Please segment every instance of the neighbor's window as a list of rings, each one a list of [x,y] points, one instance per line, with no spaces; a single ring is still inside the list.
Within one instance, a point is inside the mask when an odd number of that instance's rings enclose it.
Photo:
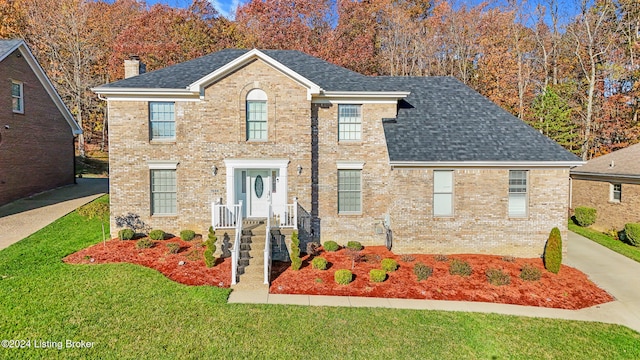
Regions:
[[[23,88],[23,83],[16,81],[12,81],[11,93],[12,97],[12,108],[14,113],[20,113],[20,114],[24,113],[24,109]]]
[[[151,170],[151,209],[152,215],[173,215],[177,213],[177,189],[176,170],[169,170],[163,169],[161,170]]]
[[[434,171],[433,203],[433,212],[434,216],[453,216],[453,171]]]
[[[254,89],[247,94],[246,109],[246,140],[267,140],[267,96],[265,92],[259,89]]]
[[[614,202],[620,202],[621,200],[621,193],[622,189],[621,184],[611,184],[611,191],[610,200]]]
[[[362,208],[362,203],[361,170],[338,170],[338,213],[360,213]]]
[[[361,128],[362,124],[361,109],[361,105],[338,105],[338,141],[347,140],[361,140]]]
[[[149,106],[150,128],[151,140],[175,140],[175,107],[173,102],[151,102]]]
[[[508,212],[510,217],[527,217],[527,170],[509,170],[509,195]]]

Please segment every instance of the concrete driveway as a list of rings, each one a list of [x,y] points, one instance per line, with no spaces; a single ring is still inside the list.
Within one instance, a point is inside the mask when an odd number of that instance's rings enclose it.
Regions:
[[[63,187],[18,200],[0,207],[0,250],[5,248],[37,231],[70,212],[104,194],[108,193],[108,178],[77,178],[77,184]]]

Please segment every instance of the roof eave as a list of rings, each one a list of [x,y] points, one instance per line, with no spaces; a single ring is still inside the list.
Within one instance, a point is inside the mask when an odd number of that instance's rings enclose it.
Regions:
[[[572,170],[570,173],[572,178],[579,180],[585,180],[608,181],[622,181],[636,183],[640,183],[640,174],[611,174],[594,172],[576,171]]]
[[[471,168],[546,168],[564,168],[584,165],[585,161],[390,161],[390,165],[393,167],[402,168],[421,168],[426,167],[430,168],[434,167],[441,168],[456,168],[460,167]]]

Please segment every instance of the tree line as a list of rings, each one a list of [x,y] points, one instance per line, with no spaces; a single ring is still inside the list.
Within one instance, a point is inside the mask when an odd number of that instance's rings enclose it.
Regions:
[[[454,76],[571,151],[587,159],[639,142],[640,80],[640,2],[634,0],[543,0],[528,4],[526,0],[492,0],[476,5],[448,0],[253,0],[239,7],[233,20],[224,17],[206,0],[194,0],[187,9],[158,4],[150,7],[142,0],[0,0],[0,38],[24,38],[85,132],[78,140],[78,152],[84,156],[86,142],[105,146],[107,141],[105,104],[90,91],[91,87],[124,78],[123,61],[133,55],[139,56],[149,71],[171,65],[226,48],[296,49],[367,75],[426,76]]]

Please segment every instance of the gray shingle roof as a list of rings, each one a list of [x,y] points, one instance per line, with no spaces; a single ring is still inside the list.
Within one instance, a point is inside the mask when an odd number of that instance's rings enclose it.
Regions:
[[[584,173],[605,175],[636,176],[640,176],[640,144],[636,144],[590,160],[584,165],[578,168],[571,173]]]
[[[410,95],[400,103],[396,121],[385,121],[384,128],[390,161],[569,161],[579,161],[580,159],[456,79],[449,77],[373,77],[365,76],[298,51],[288,50],[260,50],[265,54],[319,86],[326,91],[411,91]],[[159,88],[182,89],[250,51],[243,49],[227,49],[189,61],[101,86],[109,88]]]
[[[0,58],[3,58],[6,54],[8,52],[16,46],[22,42],[22,40],[18,39],[16,39],[8,40],[0,39]]]
[[[580,161],[580,159],[551,140],[453,77],[384,77],[379,80],[412,93],[400,105],[396,122],[385,122],[384,127],[390,160],[395,161],[544,161]]]

